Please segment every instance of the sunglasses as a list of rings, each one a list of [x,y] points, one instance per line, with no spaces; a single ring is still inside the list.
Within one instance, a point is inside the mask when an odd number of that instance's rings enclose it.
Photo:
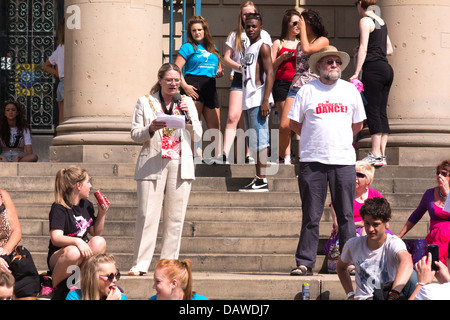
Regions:
[[[108,275],[100,275],[98,276],[105,277],[106,277],[106,280],[110,282],[114,281],[114,277],[118,282],[119,280],[121,275],[119,271],[115,272],[117,273],[111,273]]]
[[[243,15],[246,17],[251,16],[255,16],[256,18],[260,18],[261,16],[261,14],[257,13],[247,13]]]
[[[342,65],[342,61],[340,60],[336,60],[330,59],[326,61],[326,64],[331,66],[332,65],[335,63],[336,63],[336,65],[340,66]]]
[[[436,173],[437,176],[442,175],[444,177],[448,177],[450,174],[449,172],[445,171],[437,170]]]
[[[292,26],[297,26],[298,25],[298,21],[294,21],[292,24],[294,25]]]
[[[360,172],[356,172],[356,176],[359,178],[366,178],[366,175]]]

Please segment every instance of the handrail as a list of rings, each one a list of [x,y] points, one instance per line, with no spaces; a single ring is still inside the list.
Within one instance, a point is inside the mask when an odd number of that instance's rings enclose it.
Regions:
[[[173,36],[174,38],[173,29],[174,20],[173,15],[173,0],[164,0],[166,3],[170,1],[170,13],[169,40],[169,62],[172,62],[173,56]],[[182,18],[182,44],[183,44],[187,41],[186,28],[186,1],[183,1],[182,8],[183,15]],[[195,0],[195,15],[201,15],[201,0]]]

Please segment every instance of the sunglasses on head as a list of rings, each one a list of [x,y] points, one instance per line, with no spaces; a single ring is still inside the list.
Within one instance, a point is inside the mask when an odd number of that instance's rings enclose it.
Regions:
[[[436,173],[437,176],[442,175],[444,177],[446,177],[450,175],[450,173],[446,171],[437,170]]]
[[[110,282],[114,281],[114,277],[117,281],[119,280],[121,275],[119,271],[115,272],[117,273],[111,273],[108,275],[100,275],[98,276],[105,277],[106,277],[106,280]]]
[[[360,172],[356,172],[356,176],[359,178],[366,178],[366,175]]]

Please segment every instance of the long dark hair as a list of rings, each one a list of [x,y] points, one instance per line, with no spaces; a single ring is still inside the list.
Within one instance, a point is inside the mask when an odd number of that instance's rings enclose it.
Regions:
[[[211,33],[207,21],[201,16],[194,16],[189,19],[189,20],[187,24],[187,34],[188,42],[192,44],[195,50],[198,44],[195,41],[192,36],[192,32],[191,31],[192,25],[197,24],[201,24],[204,31],[204,34],[203,45],[207,51],[214,54],[220,59],[219,53],[217,49],[215,47],[213,42]]]
[[[15,106],[17,112],[16,121],[16,125],[18,134],[23,134],[24,129],[30,129],[30,128],[25,118],[25,110],[19,102],[13,101],[6,101],[3,105],[1,110],[0,121],[0,138],[4,144],[8,146],[10,143],[10,127],[8,123],[7,119],[5,115],[6,106],[11,104]]]
[[[322,18],[320,16],[318,11],[311,9],[305,9],[300,15],[304,18],[305,22],[311,26],[312,30],[317,37],[321,37],[322,36],[327,37],[328,33],[325,28]]]
[[[281,34],[279,40],[280,38],[280,41],[286,38],[288,33],[289,27],[290,22],[293,16],[297,16],[300,17],[300,13],[295,9],[289,9],[285,11],[282,21]],[[300,39],[300,35],[301,34],[297,35],[297,38]]]

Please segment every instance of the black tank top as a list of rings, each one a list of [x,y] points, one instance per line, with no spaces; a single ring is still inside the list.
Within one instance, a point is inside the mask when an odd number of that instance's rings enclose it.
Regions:
[[[387,32],[387,28],[386,24],[380,25],[376,20],[372,18],[375,24],[375,28],[369,35],[368,45],[366,58],[364,63],[382,60],[387,62],[386,54]]]

